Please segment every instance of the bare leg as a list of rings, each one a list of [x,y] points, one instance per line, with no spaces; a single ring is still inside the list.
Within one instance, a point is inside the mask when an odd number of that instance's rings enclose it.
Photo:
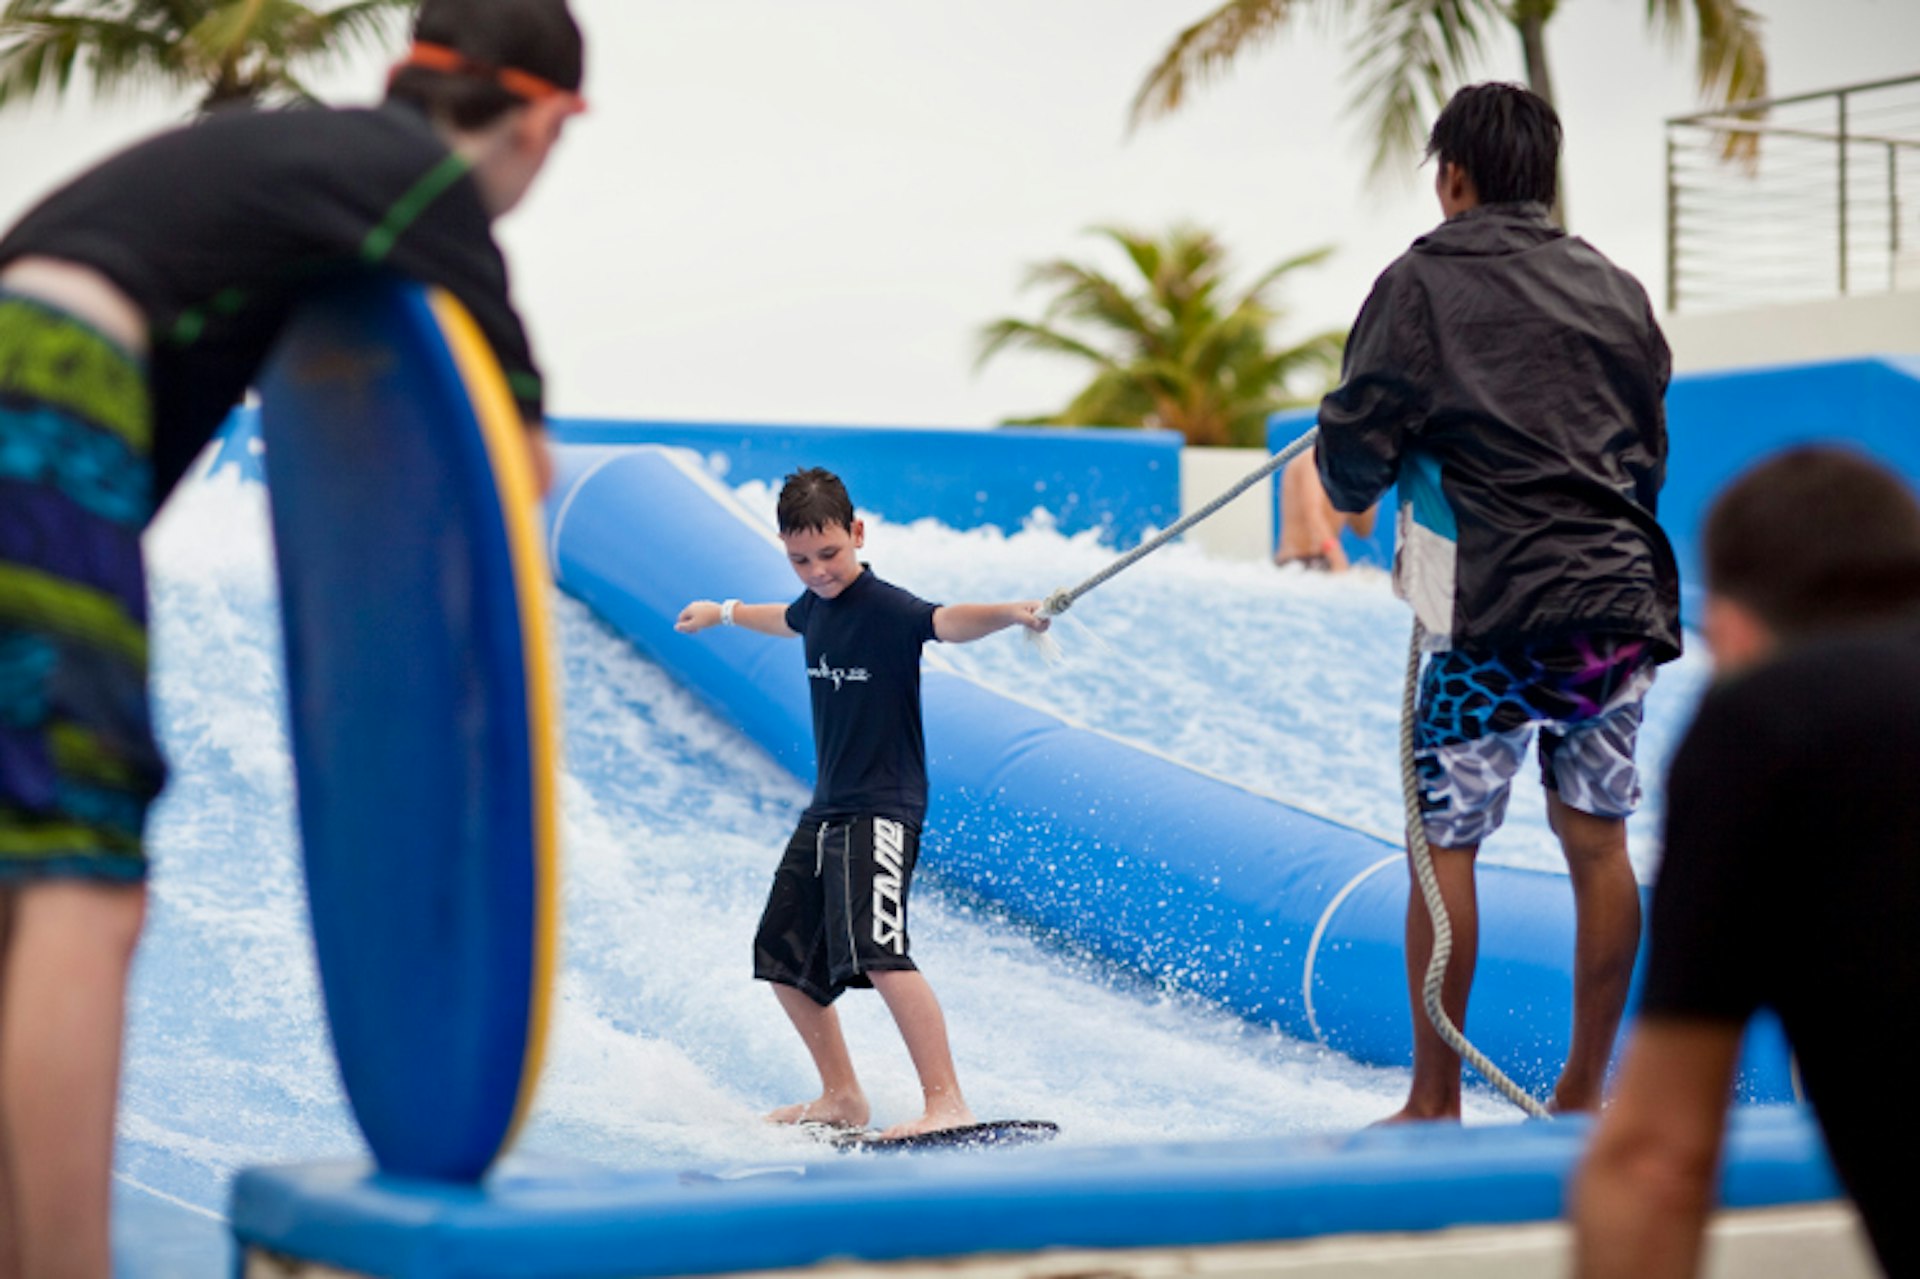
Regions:
[[[13,914],[0,996],[0,1127],[4,1140],[18,1272],[36,1279],[106,1279],[110,1270],[109,1207],[114,1131],[128,970],[144,916],[145,887],[76,880],[54,880],[11,891]]]
[[[889,1128],[883,1136],[894,1137],[968,1125],[976,1122],[962,1095],[952,1059],[943,1013],[925,977],[917,971],[878,971],[870,975],[902,1034],[922,1086],[925,1109],[920,1118]]]
[[[1459,1120],[1461,1112],[1461,1063],[1458,1055],[1435,1030],[1426,1013],[1422,994],[1427,966],[1433,950],[1434,930],[1417,879],[1411,885],[1405,930],[1407,970],[1413,1029],[1414,1062],[1409,1097],[1403,1109],[1381,1122],[1388,1124],[1424,1120]],[[1452,948],[1441,991],[1442,1006],[1456,1026],[1464,1025],[1477,957],[1478,922],[1474,870],[1478,844],[1456,848],[1431,847],[1434,868],[1450,921]]]
[[[860,1127],[870,1119],[870,1107],[856,1077],[834,1007],[820,1005],[796,988],[776,983],[772,986],[780,1004],[806,1046],[822,1082],[822,1094],[812,1101],[780,1107],[765,1116],[769,1122],[790,1124],[807,1122]]]
[[[1280,514],[1281,528],[1276,560],[1283,563],[1326,555],[1331,567],[1344,568],[1345,557],[1339,546],[1337,517],[1319,480],[1314,451],[1310,449],[1288,463],[1282,472]]]
[[[10,1145],[6,1131],[4,1094],[0,1094],[0,1279],[20,1279],[19,1260],[15,1246],[19,1234],[14,1218],[9,1161]],[[5,979],[12,917],[16,892],[0,889],[0,1060],[4,1060],[6,1045],[6,1024]]]
[[[1627,998],[1641,928],[1641,900],[1628,855],[1624,819],[1598,817],[1570,807],[1551,791],[1548,795],[1548,817],[1566,856],[1576,903],[1576,946],[1574,970],[1574,1017],[1569,1054],[1552,1098],[1555,1111],[1597,1110],[1603,1097],[1606,1069]]]

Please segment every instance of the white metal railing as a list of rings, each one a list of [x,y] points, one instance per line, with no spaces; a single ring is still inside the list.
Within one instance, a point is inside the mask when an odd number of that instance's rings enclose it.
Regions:
[[[1920,290],[1920,74],[1813,93],[1738,103],[1721,109],[1670,118],[1667,122],[1667,304],[1669,312],[1695,312],[1897,290]]]

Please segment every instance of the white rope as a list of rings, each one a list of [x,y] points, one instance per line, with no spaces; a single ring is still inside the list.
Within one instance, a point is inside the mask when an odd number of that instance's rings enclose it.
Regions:
[[[1078,599],[1212,515],[1310,447],[1317,437],[1317,425],[1286,446],[1260,466],[1204,506],[1190,513],[1168,528],[1117,558],[1077,586],[1057,589],[1043,601],[1039,615],[1050,618],[1065,613]]]
[[[1450,920],[1435,873],[1420,808],[1418,778],[1415,770],[1413,732],[1424,627],[1416,616],[1410,641],[1400,720],[1401,765],[1408,851],[1432,924],[1432,949],[1422,987],[1423,1006],[1429,1021],[1441,1038],[1503,1095],[1534,1118],[1551,1118],[1550,1112],[1481,1053],[1454,1024],[1443,1007],[1441,993],[1452,945]]]

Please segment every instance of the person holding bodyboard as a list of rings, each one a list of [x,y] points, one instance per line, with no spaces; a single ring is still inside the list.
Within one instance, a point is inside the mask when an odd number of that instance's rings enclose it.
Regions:
[[[582,110],[583,40],[564,0],[423,0],[412,43],[378,108],[225,113],[132,146],[48,196],[0,240],[0,992],[0,1274],[108,1275],[108,1202],[126,980],[145,909],[144,818],[166,775],[147,705],[146,587],[139,535],[255,376],[302,298],[346,273],[382,268],[446,290],[469,310],[507,374],[524,419],[537,482],[547,483],[540,379],[490,226],[530,189],[570,117]]]

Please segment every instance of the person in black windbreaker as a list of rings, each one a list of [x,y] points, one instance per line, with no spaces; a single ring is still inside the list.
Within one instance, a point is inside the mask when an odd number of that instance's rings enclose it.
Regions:
[[[1550,105],[1518,85],[1482,84],[1460,89],[1435,122],[1427,146],[1445,222],[1420,239],[1378,279],[1349,337],[1341,384],[1320,405],[1319,474],[1336,510],[1361,512],[1399,483],[1395,585],[1426,632],[1415,740],[1423,819],[1456,943],[1441,997],[1456,1025],[1464,1022],[1478,944],[1473,858],[1503,818],[1509,789],[1535,729],[1550,821],[1567,858],[1577,909],[1573,1037],[1552,1101],[1560,1111],[1597,1108],[1640,937],[1640,899],[1626,850],[1625,821],[1640,799],[1633,747],[1655,666],[1680,654],[1675,558],[1654,516],[1667,460],[1663,398],[1671,367],[1668,349],[1639,282],[1550,221],[1562,131]],[[1414,1077],[1400,1120],[1459,1118],[1461,1065],[1421,1011],[1420,986],[1432,945],[1431,925],[1417,892],[1408,906],[1407,962],[1414,1013]]]

